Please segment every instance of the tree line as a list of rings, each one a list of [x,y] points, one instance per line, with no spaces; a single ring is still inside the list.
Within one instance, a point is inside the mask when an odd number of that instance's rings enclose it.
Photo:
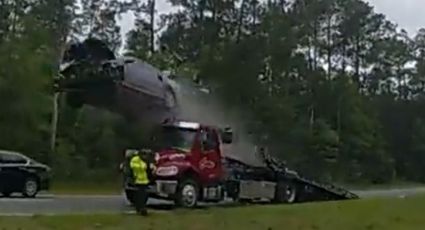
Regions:
[[[117,52],[123,44],[125,53],[145,60],[162,69],[171,69],[177,74],[187,77],[197,76],[211,88],[227,106],[243,111],[246,127],[260,144],[269,146],[271,152],[288,161],[289,165],[307,175],[325,180],[348,182],[365,182],[382,183],[397,180],[424,181],[425,147],[424,95],[425,79],[425,29],[420,29],[413,38],[382,14],[376,13],[371,5],[360,0],[290,0],[168,0],[177,10],[166,15],[156,12],[156,0],[141,1],[89,0],[79,3],[73,0],[11,1],[0,1],[0,53],[1,148],[14,149],[31,153],[35,157],[51,161],[61,176],[80,178],[88,172],[103,174],[113,172],[122,149],[139,144],[144,132],[131,126],[119,116],[87,107],[77,110],[61,104],[56,152],[49,151],[49,138],[52,103],[51,83],[66,43],[88,37],[100,38]],[[129,11],[136,19],[133,28],[122,40],[118,18]]]

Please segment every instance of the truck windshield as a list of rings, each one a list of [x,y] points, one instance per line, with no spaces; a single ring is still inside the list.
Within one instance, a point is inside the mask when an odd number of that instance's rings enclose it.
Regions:
[[[163,148],[175,148],[179,149],[188,150],[192,147],[196,133],[196,130],[189,129],[185,129],[174,127],[163,127],[160,132],[159,135],[156,135],[157,141],[160,147]]]

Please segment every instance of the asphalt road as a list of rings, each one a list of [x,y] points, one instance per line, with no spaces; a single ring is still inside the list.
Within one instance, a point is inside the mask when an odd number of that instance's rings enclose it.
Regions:
[[[133,213],[133,208],[129,206],[122,195],[110,195],[106,196],[100,195],[85,196],[65,195],[47,195],[40,195],[34,199],[28,199],[19,197],[7,198],[0,198],[0,216],[21,216],[39,214],[45,215],[68,214],[72,214],[76,213],[80,214],[91,213]],[[379,190],[353,191],[362,198],[381,197],[404,197],[421,193],[425,193],[425,187],[418,188]],[[165,211],[174,209],[172,203],[153,199],[150,199],[148,203],[151,208],[160,211]],[[219,205],[229,206],[232,202],[225,202]]]

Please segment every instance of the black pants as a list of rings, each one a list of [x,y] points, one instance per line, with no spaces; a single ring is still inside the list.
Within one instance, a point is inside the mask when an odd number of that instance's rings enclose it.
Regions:
[[[148,199],[147,186],[148,185],[136,185],[135,188],[136,188],[135,192],[134,196],[135,195],[134,199],[135,203],[134,203],[137,213],[144,215],[147,214],[146,204]]]

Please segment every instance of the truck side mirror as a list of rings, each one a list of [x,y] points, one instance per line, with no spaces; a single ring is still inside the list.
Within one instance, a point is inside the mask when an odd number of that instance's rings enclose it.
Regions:
[[[221,138],[223,142],[223,143],[227,144],[231,144],[233,141],[233,132],[230,128],[226,128],[222,131],[221,136]]]

